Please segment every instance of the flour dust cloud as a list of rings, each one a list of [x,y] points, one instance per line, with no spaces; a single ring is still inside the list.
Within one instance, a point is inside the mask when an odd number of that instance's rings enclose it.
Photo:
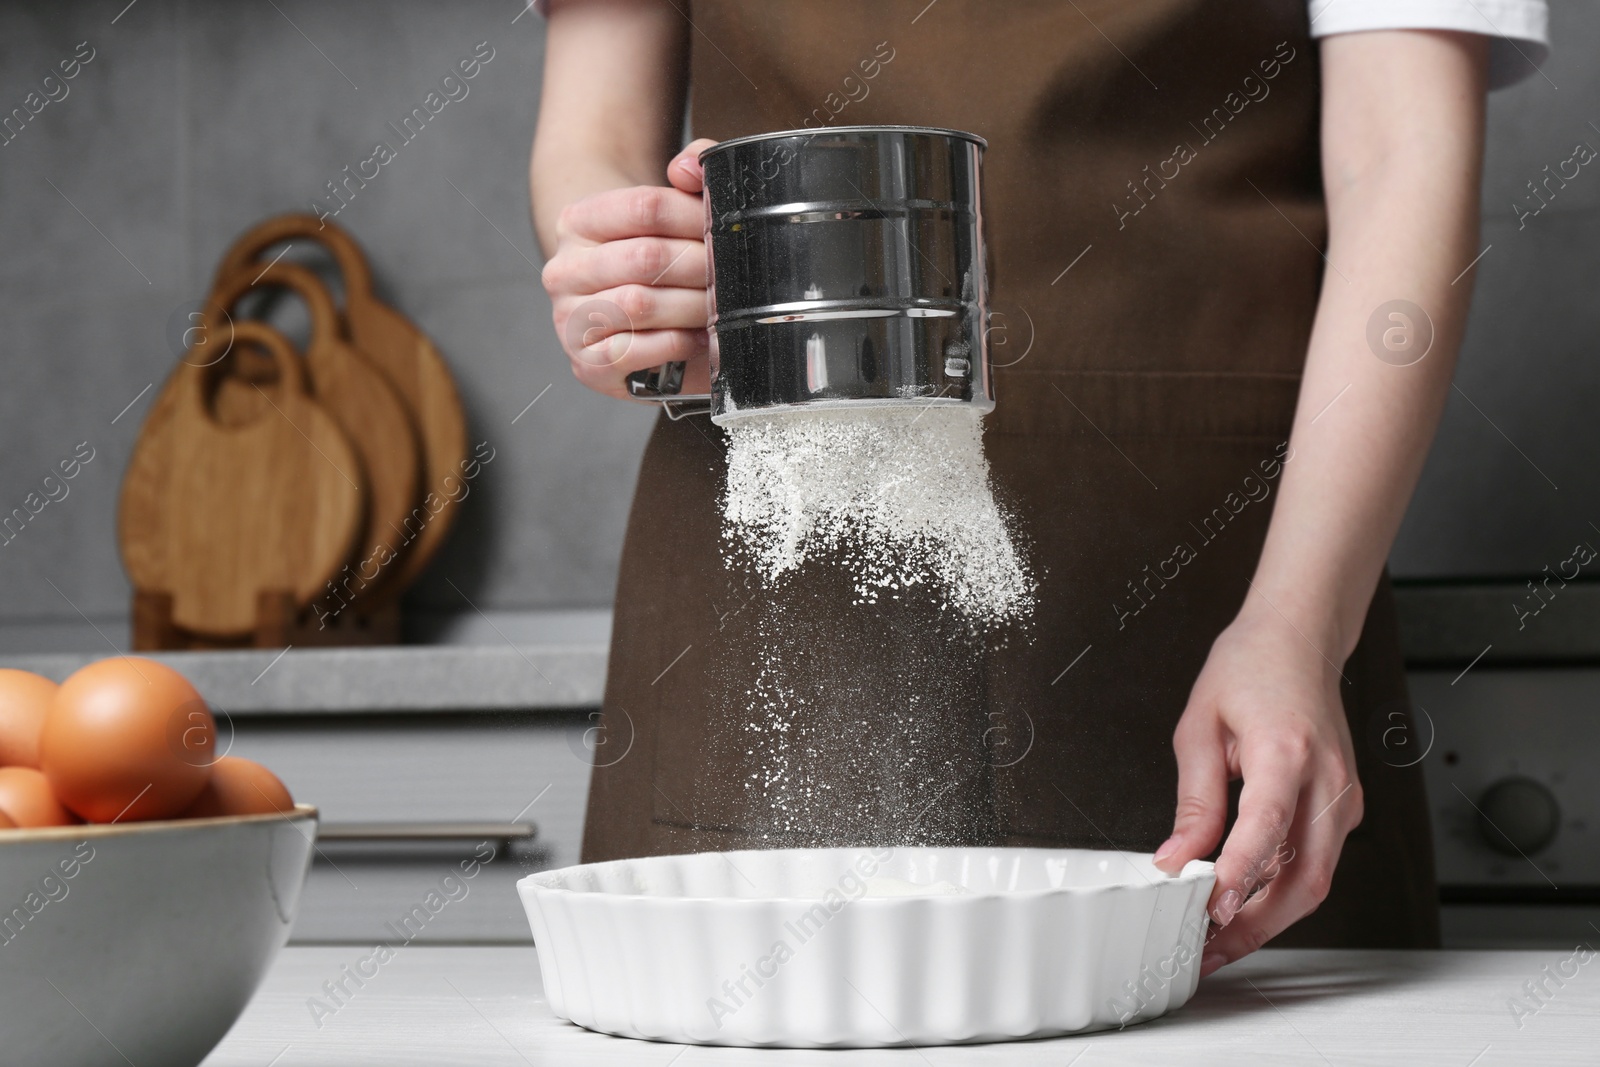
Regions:
[[[830,559],[847,569],[859,603],[870,604],[920,588],[979,633],[1024,621],[1034,608],[1036,584],[993,491],[982,445],[982,418],[965,406],[920,406],[799,412],[741,418],[727,426],[728,460],[722,531],[728,565],[752,567],[770,587],[811,559]]]

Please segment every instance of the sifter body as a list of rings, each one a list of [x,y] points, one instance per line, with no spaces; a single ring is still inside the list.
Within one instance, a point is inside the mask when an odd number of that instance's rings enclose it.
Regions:
[[[632,395],[662,401],[672,416],[707,411],[719,425],[750,415],[827,407],[961,404],[985,413],[994,407],[986,337],[988,302],[980,184],[983,139],[960,131],[901,126],[866,126],[780,132],[724,141],[700,154],[705,176],[706,236],[710,266],[711,394],[703,396],[680,395],[681,364],[631,376]]]

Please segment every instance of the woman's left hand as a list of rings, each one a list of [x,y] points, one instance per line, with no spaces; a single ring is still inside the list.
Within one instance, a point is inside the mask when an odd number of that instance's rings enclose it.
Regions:
[[[1202,976],[1253,952],[1292,923],[1315,910],[1328,893],[1345,837],[1362,820],[1363,802],[1351,740],[1339,691],[1340,671],[1313,643],[1320,635],[1297,628],[1254,591],[1233,623],[1216,639],[1174,734],[1174,747],[1180,772],[1174,834],[1156,853],[1156,865],[1170,873],[1211,852],[1221,839],[1228,811],[1228,782],[1243,777],[1238,817],[1216,864],[1216,884],[1207,908],[1213,924],[1201,961]]]
[[[1346,836],[1362,819],[1363,799],[1340,693],[1341,666],[1352,653],[1445,402],[1470,295],[1459,274],[1479,254],[1478,221],[1489,38],[1475,33],[1394,30],[1326,36],[1320,43],[1323,184],[1327,202],[1329,264],[1307,352],[1296,417],[1266,540],[1245,605],[1214,643],[1173,738],[1180,773],[1174,836],[1157,852],[1159,867],[1173,873],[1216,848],[1226,824],[1229,780],[1243,777],[1239,815],[1217,862],[1217,882],[1208,908],[1215,926],[1202,957],[1202,975],[1250,953],[1324,901]],[[1435,328],[1427,358],[1396,367],[1361,340],[1375,309],[1402,292],[1425,312]]]

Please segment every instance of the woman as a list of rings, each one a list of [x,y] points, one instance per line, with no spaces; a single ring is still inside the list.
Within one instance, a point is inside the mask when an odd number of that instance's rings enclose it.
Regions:
[[[584,859],[767,845],[923,841],[1154,850],[1167,871],[1220,848],[1204,974],[1288,931],[1279,944],[1422,947],[1438,943],[1436,898],[1421,769],[1376,741],[1405,719],[1405,687],[1384,563],[1441,412],[1464,323],[1475,261],[1485,88],[1525,73],[1543,49],[1543,0],[1498,2],[1493,27],[1470,0],[1332,0],[1310,12],[1292,0],[989,4],[976,0],[924,3],[569,0],[551,5],[540,124],[532,158],[533,202],[557,324],[580,382],[621,398],[629,372],[688,359],[687,392],[706,387],[706,266],[697,151],[716,140],[802,126],[911,123],[968,130],[987,137],[985,211],[992,261],[997,408],[985,428],[994,481],[1027,536],[1042,579],[1031,637],[971,653],[930,632],[914,606],[864,612],[822,570],[768,591],[723,568],[716,539],[722,436],[704,420],[659,421],[646,453],[623,556],[606,703],[607,729],[632,738],[628,757],[594,771]],[[739,783],[770,773],[773,747],[747,743],[739,709],[776,648],[787,686],[814,699],[807,743],[786,750],[814,791],[830,794],[825,818],[797,818]],[[697,142],[676,152],[686,92]],[[923,718],[913,705],[930,681],[946,696]],[[994,759],[995,727],[1029,740]],[[861,756],[875,750],[914,753],[892,768]],[[626,314],[590,319],[597,298]]]

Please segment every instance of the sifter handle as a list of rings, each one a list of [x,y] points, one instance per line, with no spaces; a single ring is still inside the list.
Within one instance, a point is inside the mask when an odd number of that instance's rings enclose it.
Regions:
[[[682,362],[671,362],[658,367],[635,371],[627,376],[628,392],[631,398],[661,404],[669,419],[675,421],[687,415],[710,414],[712,407],[710,394],[681,394],[686,364]]]

